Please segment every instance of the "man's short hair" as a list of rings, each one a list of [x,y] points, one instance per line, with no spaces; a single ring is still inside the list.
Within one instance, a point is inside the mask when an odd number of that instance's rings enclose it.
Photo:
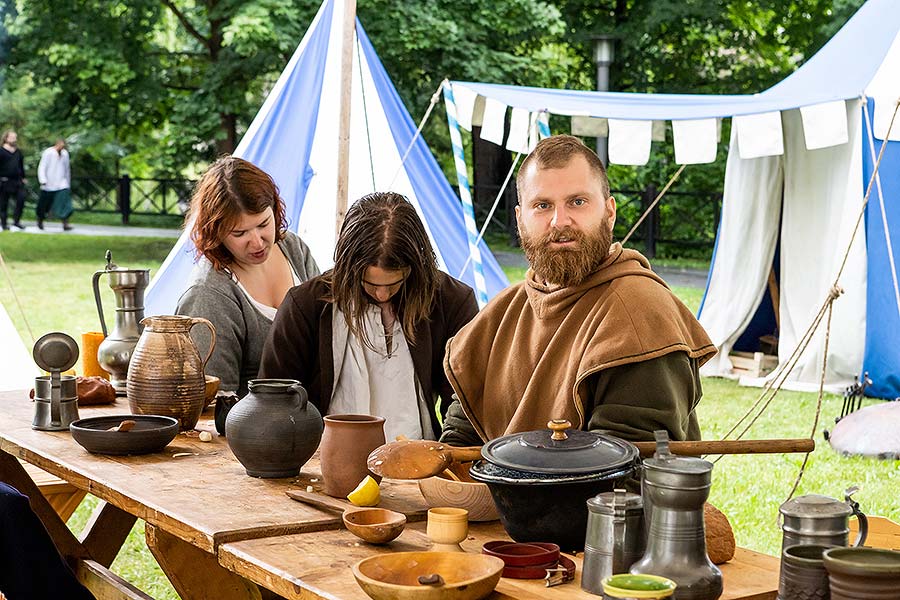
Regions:
[[[579,155],[584,157],[591,169],[600,179],[605,198],[609,198],[610,190],[605,167],[599,157],[578,138],[570,135],[554,135],[540,141],[523,162],[518,172],[516,182],[518,190],[522,188],[524,176],[528,168],[532,165],[539,169],[553,169],[562,168],[569,164],[573,157]]]

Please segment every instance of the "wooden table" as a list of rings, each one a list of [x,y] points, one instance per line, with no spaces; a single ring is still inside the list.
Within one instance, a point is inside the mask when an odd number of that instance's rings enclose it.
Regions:
[[[115,581],[119,597],[147,598],[107,571],[137,517],[146,521],[147,544],[182,598],[267,598],[273,592],[287,598],[366,598],[354,580],[349,566],[360,559],[381,552],[428,549],[422,521],[426,506],[414,482],[383,481],[381,506],[408,513],[411,523],[401,536],[388,546],[370,546],[340,528],[340,517],[289,499],[285,492],[291,489],[321,488],[321,476],[316,458],[305,465],[298,479],[265,480],[248,477],[222,438],[214,434],[213,442],[201,443],[196,433],[180,434],[163,452],[146,456],[120,457],[91,455],[75,443],[68,432],[40,432],[30,428],[34,408],[24,392],[0,392],[0,477],[26,493],[63,554],[71,560],[82,579],[94,582],[99,578]],[[21,458],[104,500],[79,540],[73,537],[14,457]],[[772,600],[777,588],[778,560],[739,548],[735,560],[723,567],[726,600]],[[541,581],[502,580],[492,597],[552,600],[556,598],[598,598],[581,591],[577,582],[546,589]],[[469,538],[462,546],[468,551],[478,551],[485,540],[506,537],[497,522],[490,524],[471,524]],[[114,406],[81,409],[81,417],[129,413],[127,402],[120,398]],[[197,429],[215,432],[210,414],[201,419]]]

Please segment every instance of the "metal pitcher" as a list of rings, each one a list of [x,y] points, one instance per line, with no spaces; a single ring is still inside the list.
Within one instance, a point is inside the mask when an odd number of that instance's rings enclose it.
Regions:
[[[614,574],[627,573],[633,563],[640,559],[644,553],[646,537],[644,530],[643,505],[641,496],[622,489],[617,489],[612,492],[601,493],[587,501],[588,515],[581,588],[596,595],[603,595],[602,580],[606,577]]]
[[[843,502],[825,495],[811,494],[789,500],[781,505],[779,510],[782,521],[783,538],[782,551],[789,546],[800,544],[831,546],[848,546],[849,534],[849,519],[852,514],[857,516],[860,530],[852,546],[860,546],[865,542],[868,528],[866,515],[860,511],[859,504],[852,499],[852,495],[858,491],[858,487],[854,486],[845,490],[845,498]]]
[[[107,249],[106,256],[107,265],[105,269],[94,273],[92,281],[94,294],[101,326],[105,338],[98,347],[97,356],[98,362],[103,369],[110,373],[110,380],[118,395],[126,395],[127,373],[132,354],[143,329],[141,321],[144,317],[144,292],[150,281],[149,269],[129,269],[120,267],[113,263],[111,252]],[[115,326],[111,332],[107,331],[99,287],[100,276],[108,275],[110,287],[115,294],[116,308]]]

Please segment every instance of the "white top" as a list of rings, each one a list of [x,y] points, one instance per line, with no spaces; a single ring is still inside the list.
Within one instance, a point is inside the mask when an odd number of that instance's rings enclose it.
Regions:
[[[49,191],[57,191],[70,188],[70,177],[69,154],[65,148],[58,152],[55,147],[49,147],[43,151],[38,168],[38,179],[42,190]]]
[[[385,439],[391,441],[401,434],[409,439],[435,439],[428,413],[429,409],[416,376],[410,350],[398,320],[394,322],[391,352],[387,351],[385,333],[378,305],[370,305],[364,313],[364,326],[369,340],[375,346],[374,350],[364,344],[355,336],[351,335],[343,313],[333,309],[332,330],[332,346],[335,380],[328,414],[363,414],[385,417]]]
[[[273,321],[277,312],[277,307],[272,307],[256,300],[241,283],[233,272],[231,272],[231,277],[234,282],[254,307],[258,311],[269,321]],[[299,285],[301,282],[293,267],[291,267],[292,283],[293,287]]]

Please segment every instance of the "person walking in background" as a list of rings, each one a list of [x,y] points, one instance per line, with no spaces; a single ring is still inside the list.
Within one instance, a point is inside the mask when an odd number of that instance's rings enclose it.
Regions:
[[[16,131],[6,130],[0,140],[0,224],[3,230],[9,230],[7,219],[8,203],[11,198],[15,200],[13,217],[15,226],[20,229],[26,228],[19,222],[24,208],[25,196],[25,173],[23,156],[18,147]]]
[[[41,157],[38,169],[38,175],[41,191],[36,211],[37,223],[38,228],[43,230],[44,219],[51,213],[62,220],[64,230],[68,231],[73,228],[67,222],[73,211],[70,189],[70,167],[69,154],[65,147],[65,140],[59,137],[54,145],[44,150]]]

